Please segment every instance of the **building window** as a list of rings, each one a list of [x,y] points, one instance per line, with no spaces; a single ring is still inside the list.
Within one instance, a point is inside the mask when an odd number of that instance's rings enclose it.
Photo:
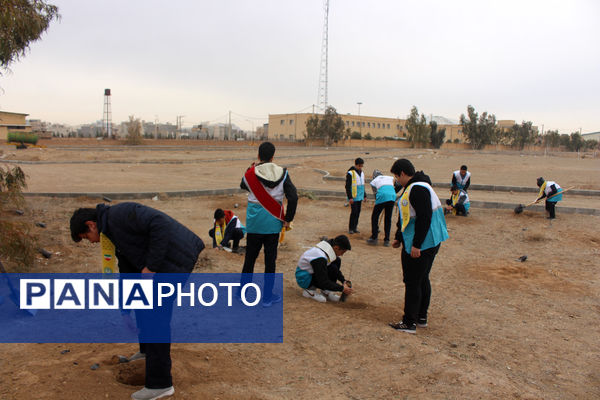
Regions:
[[[362,123],[362,127],[365,127],[365,123],[364,120]]]
[[[294,140],[294,135],[291,135],[290,133],[289,138],[290,140]]]
[[[351,123],[352,128],[353,127],[355,126],[355,122],[353,120]]]
[[[295,121],[291,120],[289,122],[290,125],[293,125],[293,122]]]
[[[345,121],[346,128],[347,127],[349,127],[349,121]]]
[[[381,128],[381,127],[380,123],[377,123],[377,128]]]
[[[397,124],[396,129],[400,130],[400,126],[401,125]]]
[[[369,121],[367,124],[368,129],[369,127],[370,129],[371,124]]]
[[[390,129],[390,125],[389,122],[387,125],[387,129]]]
[[[281,141],[282,140],[284,139],[284,135],[282,133],[280,136]]]
[[[283,119],[280,121],[280,125],[284,125],[284,121]]]

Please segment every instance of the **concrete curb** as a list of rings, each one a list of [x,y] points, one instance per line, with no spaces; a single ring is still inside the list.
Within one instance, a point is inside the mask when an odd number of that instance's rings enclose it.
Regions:
[[[150,199],[153,197],[160,195],[165,195],[169,197],[193,197],[210,196],[229,195],[247,193],[241,189],[237,188],[231,188],[229,189],[211,189],[203,190],[148,192],[117,192],[111,193],[107,192],[103,193],[99,192],[40,192],[36,193],[28,192],[22,193],[26,197],[46,197],[69,198],[86,197],[102,199],[104,196],[114,200],[139,199]]]
[[[493,185],[473,184],[469,186],[469,190],[495,191],[506,192],[518,192],[537,193],[540,191],[534,187],[505,186],[501,185]],[[573,189],[568,192],[574,195],[593,196],[600,196],[600,190],[593,190]],[[331,176],[329,172],[324,170],[314,169],[313,170],[324,175],[322,178],[325,180],[336,181],[345,181],[345,177]],[[435,187],[449,188],[451,183],[446,183],[434,182],[432,186]],[[366,179],[367,184],[372,179]]]
[[[88,192],[77,192],[33,193],[29,192],[23,193],[25,197],[43,197],[72,198],[85,197],[102,199],[103,197],[107,197],[113,200],[123,200],[150,199],[155,196],[161,195],[165,195],[170,198],[183,197],[219,196],[226,195],[244,194],[248,192],[238,188],[230,188],[228,189],[215,189],[201,190],[156,192],[124,192],[110,193]],[[297,188],[300,193],[316,195],[316,200],[345,200],[346,196],[345,192],[322,190],[316,190]],[[511,210],[515,208],[518,204],[511,203],[476,201],[471,201],[471,208],[496,209],[504,209]],[[600,210],[594,209],[571,207],[559,207],[559,212],[567,214],[600,215]],[[527,211],[543,212],[545,207],[536,205],[526,208]]]

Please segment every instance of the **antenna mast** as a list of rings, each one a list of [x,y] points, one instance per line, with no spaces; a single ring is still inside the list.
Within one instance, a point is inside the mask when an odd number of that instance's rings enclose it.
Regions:
[[[329,4],[329,0],[324,0],[324,20],[322,42],[321,52],[320,71],[319,77],[318,100],[317,102],[319,111],[323,114],[328,106],[328,24]]]

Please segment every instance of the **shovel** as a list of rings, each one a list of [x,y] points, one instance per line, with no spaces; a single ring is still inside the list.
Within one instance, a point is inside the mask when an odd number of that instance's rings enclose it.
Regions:
[[[9,276],[3,265],[1,261],[0,262],[0,270],[4,277],[8,285],[11,292],[11,293],[10,297],[14,304],[18,306],[20,309],[20,297],[18,292],[12,284],[9,278]],[[27,311],[30,315],[35,316],[37,312],[37,310],[33,309],[27,309],[23,311]]]
[[[537,200],[532,202],[524,206],[520,203],[516,208],[515,206],[514,212],[515,214],[519,214],[523,212],[525,208],[537,203],[543,199],[539,199]],[[546,198],[549,199],[553,197],[566,192],[570,190],[576,188],[574,187],[570,187],[554,194]]]

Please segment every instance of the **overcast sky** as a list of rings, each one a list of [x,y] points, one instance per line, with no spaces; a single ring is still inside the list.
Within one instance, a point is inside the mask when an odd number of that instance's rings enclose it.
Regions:
[[[112,89],[113,124],[133,115],[145,120],[176,123],[176,115],[184,115],[184,127],[206,121],[223,122],[231,109],[233,122],[247,130],[266,122],[269,114],[309,111],[317,101],[324,11],[322,0],[49,0],[58,6],[63,19],[53,23],[41,40],[32,45],[26,57],[11,66],[12,73],[0,77],[0,110],[25,113],[46,121],[79,124],[102,119],[104,88]],[[341,113],[357,114],[357,102],[362,102],[361,115],[405,118],[413,104],[422,112],[457,120],[470,103],[478,112],[489,111],[499,119],[530,120],[541,128],[570,133],[581,128],[583,132],[600,131],[600,0],[496,0],[412,0],[330,0],[329,31],[329,103]]]

